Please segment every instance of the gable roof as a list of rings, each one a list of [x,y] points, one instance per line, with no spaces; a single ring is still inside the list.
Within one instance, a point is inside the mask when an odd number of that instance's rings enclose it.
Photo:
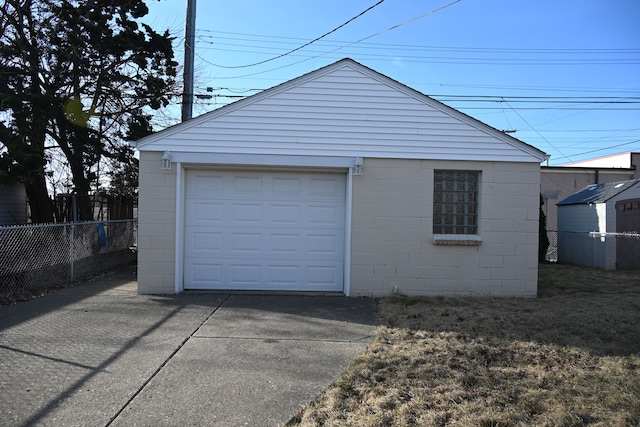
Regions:
[[[557,205],[592,204],[605,202],[639,183],[640,183],[640,179],[635,180],[623,181],[590,185],[557,203]]]
[[[467,160],[542,161],[549,158],[544,152],[483,123],[428,96],[348,58],[336,62],[266,90],[148,136],[137,141],[136,146],[141,151],[181,150],[191,152],[205,151],[219,153],[232,153],[315,155],[333,155],[404,158]],[[446,150],[447,143],[456,150]],[[470,158],[473,150],[478,158]]]

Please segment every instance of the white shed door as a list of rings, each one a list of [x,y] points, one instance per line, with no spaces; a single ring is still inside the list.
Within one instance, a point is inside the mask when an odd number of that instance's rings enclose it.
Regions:
[[[186,177],[185,224],[184,241],[184,289],[279,290],[312,291],[343,291],[345,216],[345,174],[331,173],[263,171],[222,171],[188,170]]]

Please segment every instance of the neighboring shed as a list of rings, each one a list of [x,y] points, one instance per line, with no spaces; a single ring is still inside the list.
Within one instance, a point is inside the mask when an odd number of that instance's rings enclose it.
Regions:
[[[544,201],[543,210],[546,216],[547,230],[554,233],[557,231],[557,203],[588,186],[609,182],[616,182],[640,178],[640,152],[627,152],[610,156],[592,159],[561,166],[541,166],[541,194]]]
[[[558,203],[558,262],[610,269],[640,269],[640,248],[636,239],[629,236],[616,236],[616,233],[640,233],[640,180],[629,180],[588,186]]]
[[[0,226],[5,225],[21,225],[27,223],[27,198],[25,189],[23,184],[8,184],[6,185],[0,185]]]
[[[540,166],[547,154],[348,58],[137,141],[140,158],[138,292],[162,293],[192,290],[313,291],[342,293],[354,296],[380,296],[397,292],[414,295],[454,295],[536,296]]]

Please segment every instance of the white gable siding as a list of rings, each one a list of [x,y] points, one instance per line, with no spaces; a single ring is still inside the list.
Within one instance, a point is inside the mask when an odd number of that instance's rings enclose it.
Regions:
[[[390,85],[346,64],[340,68],[261,97],[257,95],[247,103],[240,102],[192,121],[190,126],[163,132],[164,137],[141,149],[189,152],[332,156],[358,156],[390,158],[478,160],[532,162],[532,155],[498,132],[493,132],[460,114],[456,116],[438,103],[399,85]]]

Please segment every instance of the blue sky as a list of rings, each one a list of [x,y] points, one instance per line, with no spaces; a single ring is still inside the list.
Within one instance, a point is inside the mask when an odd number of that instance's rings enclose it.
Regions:
[[[500,130],[516,130],[512,135],[551,154],[550,166],[628,151],[640,151],[640,2],[633,0],[461,0],[450,4],[455,0],[387,0],[323,39],[283,57],[271,60],[334,29],[373,5],[380,0],[233,0],[198,0],[197,5],[195,79],[196,95],[216,95],[210,99],[196,99],[193,116],[201,114],[339,60],[348,57],[466,113]],[[142,20],[158,31],[169,29],[174,36],[177,60],[182,63],[186,0],[146,0],[151,12]],[[181,117],[177,100],[164,123],[174,123]],[[266,60],[264,64],[248,66]]]

